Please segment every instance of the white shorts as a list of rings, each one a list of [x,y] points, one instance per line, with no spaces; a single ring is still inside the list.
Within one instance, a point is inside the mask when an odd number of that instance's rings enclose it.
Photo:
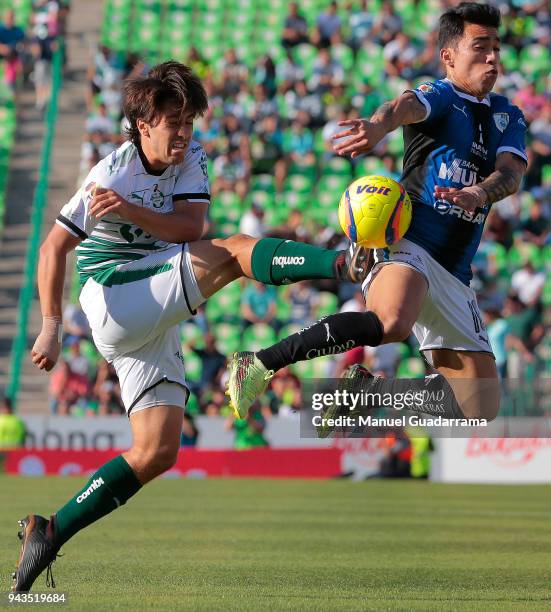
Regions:
[[[113,363],[120,381],[122,397],[128,415],[136,402],[144,393],[164,380],[186,387],[178,324],[194,315],[197,308],[204,300],[196,281],[187,245],[175,245],[136,261],[121,265],[118,269],[117,283],[110,286],[102,285],[89,278],[81,292],[80,301],[91,327],[95,344],[105,359]]]
[[[421,247],[403,238],[387,249],[378,249],[374,251],[375,263],[362,288],[366,292],[373,279],[384,265],[395,264],[408,266],[421,273],[427,281],[428,291],[423,303],[421,311],[412,331],[419,342],[421,351],[429,351],[433,349],[450,349],[460,351],[469,351],[493,353],[477,302],[475,292],[451,274],[438,263]],[[426,358],[431,362],[431,357],[429,353]]]

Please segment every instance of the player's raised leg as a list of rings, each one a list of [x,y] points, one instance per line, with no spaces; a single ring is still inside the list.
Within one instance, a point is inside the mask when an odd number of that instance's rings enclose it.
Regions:
[[[267,284],[280,285],[302,280],[330,278],[355,282],[361,282],[367,274],[368,252],[365,248],[353,245],[348,250],[338,251],[321,248],[310,244],[274,238],[255,239],[242,233],[223,239],[204,240],[188,243],[195,278],[203,296],[206,300],[224,286],[236,279],[245,276]]]
[[[236,353],[230,364],[230,376],[228,388],[232,407],[239,416],[245,415],[258,395],[263,392],[274,372],[293,363],[326,355],[333,355],[345,352],[357,346],[374,346],[407,338],[418,315],[428,287],[423,276],[411,267],[399,265],[384,265],[371,283],[369,294],[375,296],[368,301],[367,312],[362,313],[350,312],[333,314],[255,354],[247,352]]]

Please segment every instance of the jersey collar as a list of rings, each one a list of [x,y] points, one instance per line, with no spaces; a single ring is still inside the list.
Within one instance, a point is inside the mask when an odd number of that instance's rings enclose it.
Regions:
[[[161,170],[154,170],[149,163],[139,143],[134,146],[136,146],[142,165],[147,174],[155,176],[162,176],[166,171],[169,166]]]
[[[462,98],[478,104],[484,104],[490,107],[490,99],[488,94],[481,100],[471,95],[461,91],[456,88],[451,80],[447,78],[442,79],[449,84],[452,88],[456,95]]]

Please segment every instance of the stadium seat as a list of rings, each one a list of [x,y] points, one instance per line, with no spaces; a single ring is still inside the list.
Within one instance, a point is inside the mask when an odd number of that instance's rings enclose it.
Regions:
[[[222,322],[214,326],[213,331],[216,339],[218,350],[223,353],[229,356],[234,352],[240,350],[241,344],[241,332],[240,325]]]
[[[277,338],[275,331],[272,327],[264,323],[257,323],[246,328],[242,335],[243,350],[256,351],[266,347],[276,342]]]
[[[401,361],[398,367],[396,375],[397,378],[421,378],[425,376],[425,365],[422,359],[418,357],[410,357],[402,361]]]
[[[330,292],[326,291],[322,291],[318,293],[317,302],[315,312],[315,317],[319,319],[319,318],[338,312],[338,307],[339,301],[337,296]]]

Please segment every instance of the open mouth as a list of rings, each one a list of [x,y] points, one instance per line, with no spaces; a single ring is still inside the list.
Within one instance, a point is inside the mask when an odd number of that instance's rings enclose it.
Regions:
[[[183,151],[186,149],[187,145],[187,143],[181,142],[177,142],[172,144],[172,149],[176,151]]]

